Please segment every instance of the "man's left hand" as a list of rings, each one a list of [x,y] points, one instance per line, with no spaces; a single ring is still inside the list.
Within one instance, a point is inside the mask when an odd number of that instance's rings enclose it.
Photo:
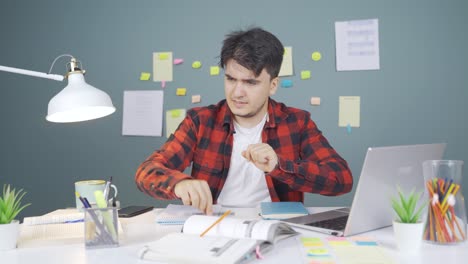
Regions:
[[[252,144],[248,146],[246,150],[242,151],[242,156],[248,160],[248,161],[253,162],[256,167],[263,171],[267,173],[271,172],[278,164],[278,158],[276,153],[271,146],[265,143],[260,143],[256,144]]]

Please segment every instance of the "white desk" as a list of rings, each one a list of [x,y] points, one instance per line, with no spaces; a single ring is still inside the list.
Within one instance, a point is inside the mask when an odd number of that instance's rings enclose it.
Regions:
[[[116,248],[92,249],[85,249],[83,241],[78,241],[74,244],[66,245],[47,246],[28,248],[20,248],[13,250],[0,252],[0,262],[7,264],[41,263],[60,264],[64,263],[71,264],[100,264],[111,263],[115,264],[140,263],[156,263],[137,259],[137,252],[146,243],[154,240],[169,232],[179,231],[181,226],[163,226],[155,224],[155,212],[149,212],[132,218],[120,219],[125,233],[120,235],[120,246]],[[467,242],[458,245],[444,246],[428,244],[424,242],[418,255],[402,255],[397,249],[394,240],[392,226],[369,232],[361,235],[370,236],[376,239],[384,249],[387,255],[395,260],[395,263],[419,264],[428,263],[441,264],[468,263],[468,246]],[[304,263],[305,259],[297,239],[288,239],[277,244],[273,252],[269,252],[264,259],[254,263]],[[252,218],[258,215],[256,209],[235,209],[236,217]],[[315,237],[327,237],[324,234],[301,230],[304,236]],[[310,208],[309,212],[317,212],[327,210],[327,208]]]

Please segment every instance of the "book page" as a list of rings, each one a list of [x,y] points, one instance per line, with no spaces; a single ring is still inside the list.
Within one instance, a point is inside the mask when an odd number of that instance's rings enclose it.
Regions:
[[[171,233],[156,241],[148,244],[139,252],[139,257],[146,260],[161,261],[171,263],[237,263],[255,256],[255,248],[257,244],[257,240],[247,239],[237,239],[222,237],[201,237],[197,234],[177,233]]]
[[[258,240],[273,240],[275,224],[279,221],[250,220],[246,220],[229,217],[227,217],[207,232],[206,236],[218,236],[236,238],[252,238]],[[219,217],[213,216],[194,215],[187,219],[184,225],[183,232],[190,234],[200,234],[204,231],[216,221]]]

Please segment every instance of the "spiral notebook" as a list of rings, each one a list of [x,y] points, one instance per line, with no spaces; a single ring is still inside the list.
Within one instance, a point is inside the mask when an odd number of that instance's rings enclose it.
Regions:
[[[200,210],[191,206],[173,204],[169,204],[166,208],[156,215],[156,223],[163,225],[183,225],[188,218],[193,215],[204,215],[204,213]],[[218,205],[213,205],[213,216],[219,216],[223,214],[226,210],[222,208]],[[231,213],[232,216],[235,213]]]

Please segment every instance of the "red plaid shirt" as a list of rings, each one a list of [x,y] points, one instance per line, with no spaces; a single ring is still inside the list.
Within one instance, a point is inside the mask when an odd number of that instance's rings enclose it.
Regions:
[[[136,183],[140,191],[158,199],[178,199],[173,191],[176,184],[180,181],[186,179],[205,179],[210,187],[215,204],[226,180],[230,166],[234,131],[232,115],[224,99],[216,105],[191,109],[176,131],[160,149],[156,151],[145,161],[140,165],[136,173]],[[262,142],[269,144],[278,155],[279,165],[269,173],[265,174],[267,184],[272,201],[303,201],[305,192],[327,195],[339,195],[351,191],[353,183],[352,175],[347,163],[331,146],[311,119],[308,112],[299,109],[288,107],[271,99],[269,99],[268,118],[262,132]],[[192,169],[191,176],[182,172],[192,163]]]

